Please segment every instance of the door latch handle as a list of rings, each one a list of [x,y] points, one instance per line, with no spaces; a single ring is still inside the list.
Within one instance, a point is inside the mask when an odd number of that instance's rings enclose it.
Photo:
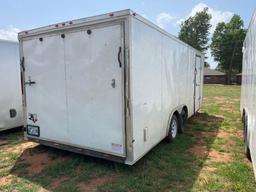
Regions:
[[[31,81],[30,78],[28,82],[25,82],[25,84],[31,86],[32,84],[36,84],[36,82],[35,81]]]
[[[115,79],[112,79],[111,85],[113,89],[114,88],[116,87],[116,83]]]

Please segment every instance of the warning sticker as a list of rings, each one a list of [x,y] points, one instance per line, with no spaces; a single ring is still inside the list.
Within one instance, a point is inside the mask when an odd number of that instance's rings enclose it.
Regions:
[[[112,150],[116,152],[122,152],[123,148],[124,147],[120,144],[112,143]]]

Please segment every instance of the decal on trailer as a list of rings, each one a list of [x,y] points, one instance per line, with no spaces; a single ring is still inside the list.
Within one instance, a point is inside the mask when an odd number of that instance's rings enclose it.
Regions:
[[[34,123],[36,123],[38,121],[37,114],[33,114],[29,113],[28,116],[29,118],[28,119],[32,121]]]

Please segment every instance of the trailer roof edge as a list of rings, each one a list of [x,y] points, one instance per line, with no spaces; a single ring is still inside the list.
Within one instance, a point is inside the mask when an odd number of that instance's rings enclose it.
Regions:
[[[113,18],[123,17],[128,16],[132,16],[136,18],[142,22],[154,28],[160,32],[177,41],[197,51],[198,53],[203,54],[202,52],[198,50],[184,42],[179,39],[174,35],[161,28],[155,24],[151,21],[145,18],[131,9],[123,9],[125,10],[116,11],[98,15],[94,16],[91,16],[78,19],[61,22],[41,27],[25,31],[18,33],[18,38],[19,40],[23,38],[23,37],[27,37],[39,34],[40,33],[46,33],[51,31],[62,30],[72,27],[86,23],[98,21],[103,20],[107,20]]]
[[[22,31],[18,33],[18,38],[19,40],[24,37],[35,35],[43,32],[44,33],[57,30],[63,30],[67,28],[74,27],[77,25],[81,25],[82,24],[96,21],[103,20],[120,17],[121,16],[126,16],[132,14],[132,12],[130,9],[126,9],[124,10],[112,12],[107,13],[94,16],[91,16],[78,19],[70,20],[49,25],[41,27],[28,30]]]

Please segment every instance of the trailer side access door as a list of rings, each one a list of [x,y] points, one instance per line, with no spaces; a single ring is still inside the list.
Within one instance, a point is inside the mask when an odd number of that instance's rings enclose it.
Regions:
[[[124,64],[123,59],[123,24],[121,22],[109,24],[100,24],[89,27],[64,31],[33,38],[23,42],[23,49],[26,69],[25,74],[28,123],[40,127],[40,135],[41,139],[52,141],[90,150],[123,157],[126,155],[125,144],[123,93],[124,88],[123,77]],[[33,114],[37,121],[33,122],[30,119],[30,114]]]
[[[202,97],[201,93],[202,87],[202,64],[201,60],[202,62],[201,56],[196,55],[195,64],[195,78],[194,83],[195,81],[194,86],[195,86],[194,91],[195,89],[194,98],[194,112],[198,111],[200,107],[201,101],[201,97]]]

